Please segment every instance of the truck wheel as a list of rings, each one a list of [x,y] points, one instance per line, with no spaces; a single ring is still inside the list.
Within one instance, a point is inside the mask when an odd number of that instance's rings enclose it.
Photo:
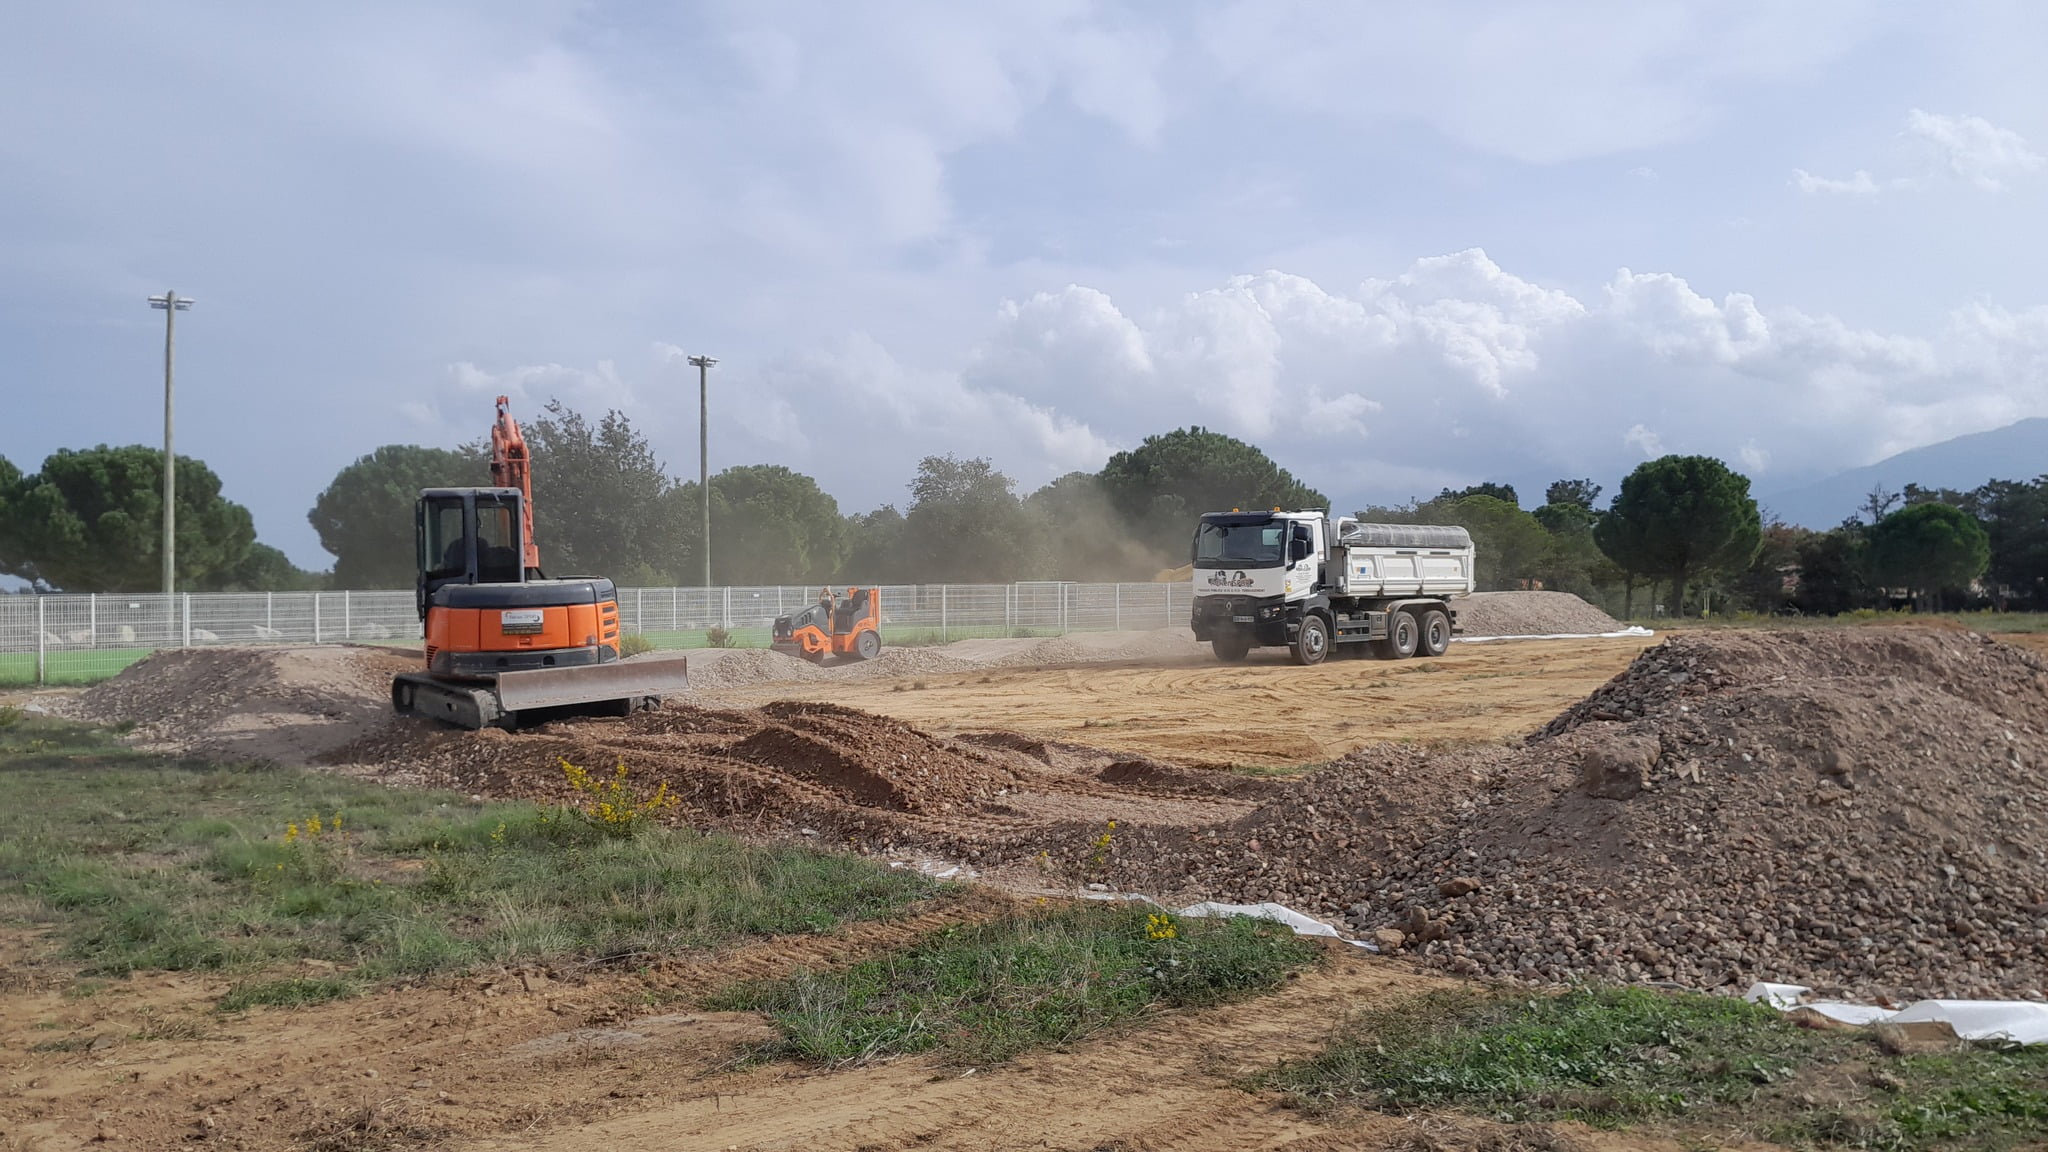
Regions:
[[[1231,663],[1243,662],[1251,647],[1249,638],[1239,631],[1218,632],[1212,641],[1212,649],[1219,660]]]
[[[862,661],[872,660],[879,656],[882,648],[882,644],[878,632],[871,629],[860,633],[855,642],[855,655]]]
[[[1391,613],[1388,622],[1388,637],[1375,643],[1377,654],[1384,659],[1404,659],[1415,655],[1420,641],[1418,621],[1411,613],[1402,611]]]
[[[1444,655],[1451,640],[1452,628],[1448,614],[1438,609],[1430,609],[1421,616],[1419,652],[1422,656],[1435,657]]]
[[[1292,650],[1294,661],[1302,666],[1311,666],[1321,664],[1328,654],[1329,646],[1328,628],[1321,616],[1310,614],[1303,617]]]

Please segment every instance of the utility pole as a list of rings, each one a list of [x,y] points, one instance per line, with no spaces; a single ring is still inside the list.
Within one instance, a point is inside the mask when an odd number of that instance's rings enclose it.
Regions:
[[[163,593],[168,601],[175,593],[175,460],[173,439],[174,357],[174,330],[175,314],[192,308],[193,300],[179,296],[174,290],[149,298],[150,307],[166,312],[164,355],[164,460],[162,538],[162,575]]]
[[[703,588],[712,587],[711,564],[711,529],[708,478],[708,368],[718,362],[717,358],[701,355],[688,356],[688,363],[700,369],[700,489],[703,571]]]

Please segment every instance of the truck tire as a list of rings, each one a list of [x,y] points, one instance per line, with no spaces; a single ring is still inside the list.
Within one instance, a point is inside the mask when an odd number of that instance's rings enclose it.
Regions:
[[[1431,609],[1421,614],[1419,654],[1430,657],[1437,657],[1445,654],[1451,641],[1452,627],[1448,614],[1439,609]]]
[[[1234,630],[1218,632],[1212,640],[1212,649],[1219,660],[1230,663],[1237,663],[1245,660],[1251,647],[1249,639],[1243,633]]]
[[[1415,616],[1405,611],[1390,613],[1387,625],[1388,634],[1385,639],[1375,642],[1376,653],[1383,659],[1405,659],[1415,655],[1420,641],[1420,628]]]
[[[1302,618],[1292,649],[1293,660],[1299,665],[1312,666],[1322,663],[1329,653],[1329,627],[1321,616],[1311,613]]]

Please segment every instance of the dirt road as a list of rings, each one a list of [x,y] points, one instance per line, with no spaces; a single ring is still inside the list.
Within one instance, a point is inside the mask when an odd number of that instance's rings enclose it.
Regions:
[[[1440,660],[1337,660],[1312,669],[1294,666],[1278,653],[1259,653],[1243,665],[1224,665],[1205,655],[1165,662],[1098,663],[1057,668],[989,668],[909,678],[826,680],[758,685],[715,693],[719,705],[750,706],[786,699],[827,701],[895,717],[939,735],[988,730],[1011,731],[1202,766],[1275,768],[1327,761],[1375,740],[1492,741],[1525,735],[1620,672],[1654,637],[1458,644]]]

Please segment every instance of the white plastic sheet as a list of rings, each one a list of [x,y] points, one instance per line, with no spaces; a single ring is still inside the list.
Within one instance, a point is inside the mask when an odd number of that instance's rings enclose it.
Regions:
[[[1653,630],[1637,625],[1632,625],[1620,631],[1592,634],[1560,634],[1493,636],[1454,636],[1452,642],[1473,643],[1525,640],[1545,640],[1644,637],[1656,635]]]
[[[1922,1000],[1896,1011],[1874,1006],[1835,1001],[1806,1001],[1812,990],[1798,985],[1758,982],[1745,993],[1745,999],[1785,1011],[1800,1007],[1849,1024],[1864,1025],[1886,1022],[1902,1024],[1937,1021],[1947,1023],[1961,1039],[2029,1045],[2048,1043],[2048,1004],[2030,1001]]]

